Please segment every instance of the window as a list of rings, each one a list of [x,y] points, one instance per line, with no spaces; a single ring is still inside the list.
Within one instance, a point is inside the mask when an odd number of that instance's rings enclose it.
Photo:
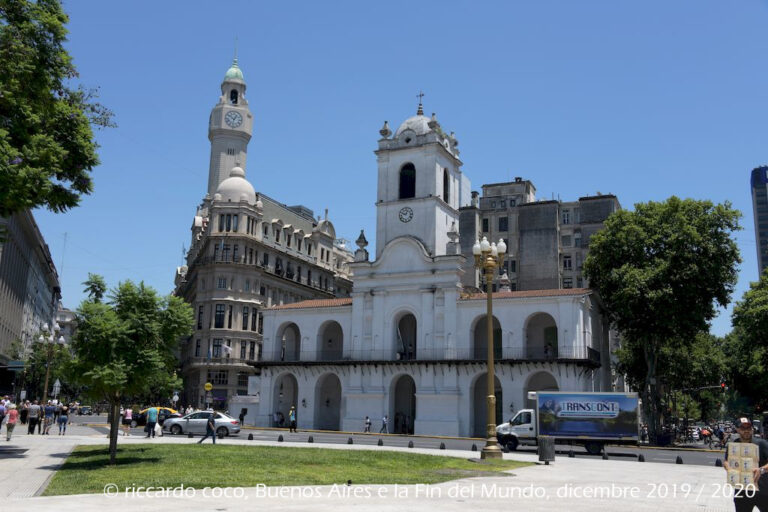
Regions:
[[[219,277],[217,281],[217,288],[220,289],[226,289],[227,287],[227,278],[225,277]]]
[[[234,89],[230,91],[230,104],[237,105],[238,103],[238,91]]]
[[[266,288],[264,286],[260,286],[260,289],[259,294],[262,296],[266,296]]]
[[[241,360],[245,360],[246,356],[246,351],[247,347],[246,342],[245,340],[241,340],[240,345],[240,358]]]
[[[564,247],[570,247],[571,245],[571,239],[572,239],[570,235],[563,235],[561,238],[561,245]]]
[[[569,277],[567,278],[563,278],[563,288],[565,289],[569,289],[573,288],[573,279]]]
[[[489,230],[489,219],[485,218],[483,218],[482,221],[482,231],[484,232],[488,232]]]
[[[301,281],[302,271],[301,266],[297,266],[296,278],[299,283],[301,283]]]
[[[221,352],[222,352],[221,348],[223,339],[214,339],[213,342],[212,357],[217,358],[221,357]]]
[[[296,239],[297,245],[297,251],[301,251],[302,247],[302,241],[300,237],[297,237],[297,241]]]
[[[238,372],[238,386],[241,387],[247,387],[248,385],[248,377],[249,377],[248,373],[244,372]]]
[[[263,266],[266,267],[269,265],[269,255],[268,253],[264,253],[263,256]]]
[[[564,255],[563,258],[563,270],[572,270],[572,257],[569,255]]]
[[[570,210],[565,208],[562,212],[562,224],[570,224],[570,218],[571,220],[570,214]]]
[[[224,323],[225,305],[221,304],[216,305],[215,315],[214,328],[224,328]]]
[[[292,239],[292,235],[291,234],[287,234],[286,237],[286,246],[290,248],[291,246]]]
[[[508,219],[505,215],[504,217],[500,217],[498,220],[498,229],[500,232],[504,232],[508,231]]]
[[[201,345],[201,340],[199,339],[196,340],[195,351],[195,357],[200,357]]]
[[[256,332],[258,323],[257,317],[261,316],[259,315],[261,314],[257,313],[257,309],[253,307],[251,318],[251,330]]]
[[[218,259],[219,245],[217,244],[215,245],[214,246],[214,257],[213,255],[214,261],[219,261]]]
[[[581,240],[581,234],[579,233],[575,233],[574,236],[573,240],[574,242],[574,247],[581,247],[582,245]]]
[[[280,275],[284,274],[283,273],[282,259],[280,257],[276,257],[274,270],[276,274]]]
[[[246,216],[246,230],[247,234],[251,234],[251,230],[252,220],[250,216]]]
[[[510,260],[508,261],[509,265],[509,272],[511,273],[515,273],[516,271],[516,260]]]
[[[222,252],[221,257],[223,262],[229,261],[229,256],[230,248],[229,244],[223,244],[222,247]]]
[[[450,203],[450,179],[449,174],[447,169],[444,169],[443,176],[443,198],[446,203]]]
[[[254,251],[253,248],[250,248],[249,251],[249,256],[248,260],[249,264],[254,264],[255,259],[254,255]],[[257,255],[256,258],[257,260]]]
[[[312,271],[308,269],[307,274],[307,285],[311,286],[312,284]]]
[[[228,306],[228,317],[227,328],[231,329],[232,327],[233,307],[232,305]]]
[[[215,385],[228,385],[228,372],[225,370],[219,370],[217,371],[208,371],[208,381]]]
[[[312,254],[312,244],[308,242],[307,243],[307,253],[310,257]]]
[[[320,255],[320,259],[321,261],[325,259],[325,249],[321,247]]]
[[[416,174],[414,165],[410,163],[406,163],[400,170],[399,179],[399,199],[406,199],[415,197],[415,184]]]
[[[500,208],[506,208],[506,200],[501,200],[500,203]]]
[[[249,307],[245,306],[244,308],[243,306],[242,317],[242,330],[248,330],[249,322],[248,324],[249,314]]]
[[[268,229],[268,225],[264,224],[263,229],[263,236],[264,238],[268,238],[268,234],[269,230]]]
[[[232,220],[232,230],[233,232],[237,232],[238,230],[238,225],[239,215],[235,214],[234,213]]]
[[[583,278],[581,277],[577,277],[577,288],[583,288]]]
[[[227,232],[231,231],[232,221],[231,216],[232,218],[231,214],[227,214],[226,217],[226,225],[225,229]]]
[[[225,228],[225,218],[224,214],[221,214],[219,220],[219,232],[224,232]]]
[[[238,262],[238,244],[234,244],[233,247],[233,252],[232,261],[236,263]]]
[[[197,329],[202,329],[203,321],[203,309],[204,309],[202,305],[200,305],[198,309]]]
[[[263,317],[261,313],[258,313],[258,327],[257,331],[259,334],[263,334]]]
[[[250,290],[250,280],[247,280],[246,278],[244,285],[244,290],[247,292],[251,291]]]
[[[279,229],[275,229],[275,241],[276,243],[280,243],[280,231]]]
[[[492,208],[496,208],[496,201],[492,201],[491,204],[491,206]]]
[[[250,343],[249,350],[249,360],[254,360],[255,358],[255,347],[256,343],[255,341],[251,341]]]

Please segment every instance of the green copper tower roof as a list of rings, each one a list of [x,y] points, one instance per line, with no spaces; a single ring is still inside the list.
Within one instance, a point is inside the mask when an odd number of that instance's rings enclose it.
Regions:
[[[227,71],[225,75],[225,80],[236,79],[244,81],[242,70],[239,68],[236,56],[233,61],[232,65]]]

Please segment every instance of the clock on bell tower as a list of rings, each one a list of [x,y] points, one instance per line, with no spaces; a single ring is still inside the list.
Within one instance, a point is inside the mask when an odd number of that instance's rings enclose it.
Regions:
[[[246,163],[247,145],[252,135],[253,118],[245,98],[246,83],[236,57],[228,70],[221,85],[221,95],[218,102],[211,111],[209,122],[208,137],[211,144],[208,189],[208,194],[212,197],[221,182],[229,177],[230,170],[237,165],[245,169]]]

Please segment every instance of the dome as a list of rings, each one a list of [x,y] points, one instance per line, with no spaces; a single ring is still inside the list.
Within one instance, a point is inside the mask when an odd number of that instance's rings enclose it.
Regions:
[[[418,114],[405,120],[396,131],[395,138],[396,138],[403,132],[407,130],[412,130],[417,135],[423,135],[433,130],[429,126],[430,118],[423,115]]]
[[[227,71],[225,75],[225,81],[234,79],[244,81],[242,70],[239,68],[238,63],[236,58],[235,58],[231,67]]]
[[[250,204],[254,204],[256,200],[255,191],[253,187],[245,178],[245,171],[241,168],[237,166],[232,169],[229,177],[221,182],[218,187],[216,192],[216,196],[220,196],[220,200],[227,201],[237,202],[244,200]]]

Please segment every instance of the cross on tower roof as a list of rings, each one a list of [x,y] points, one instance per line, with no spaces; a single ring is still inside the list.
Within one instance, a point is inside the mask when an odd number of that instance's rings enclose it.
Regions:
[[[417,115],[424,115],[422,101],[424,94],[420,89],[419,95],[418,93],[417,97],[419,100]]]

